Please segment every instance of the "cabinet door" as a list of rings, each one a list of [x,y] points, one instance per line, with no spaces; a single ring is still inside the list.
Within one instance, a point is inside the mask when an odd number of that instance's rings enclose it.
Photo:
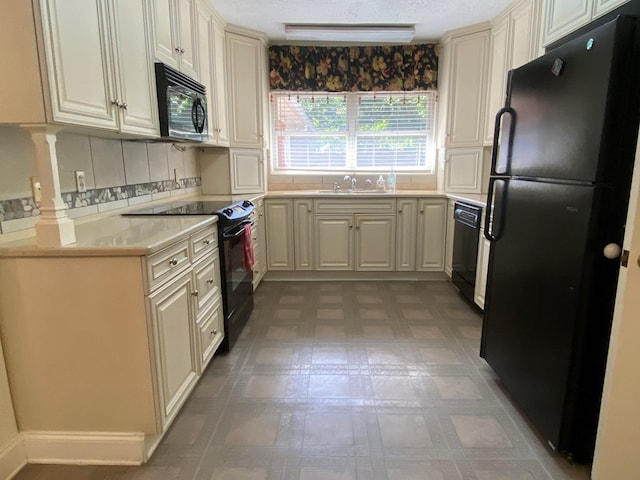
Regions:
[[[160,400],[162,427],[165,427],[177,413],[197,381],[198,371],[195,324],[192,307],[193,282],[190,269],[149,297],[153,328],[154,345]]]
[[[416,239],[417,231],[417,199],[404,199],[398,198],[397,203],[398,214],[397,218],[396,251],[396,258],[395,269],[399,271],[411,271],[415,270]]]
[[[60,122],[112,129],[117,129],[118,108],[112,105],[115,97],[111,60],[112,54],[107,32],[108,26],[103,3],[98,1],[76,0],[45,0],[42,4],[43,28],[53,119]]]
[[[227,104],[225,60],[226,56],[224,27],[218,21],[214,19],[213,56],[213,88],[210,90],[209,101],[214,118],[213,123],[213,127],[216,137],[216,144],[222,146],[229,146],[229,136],[227,114]]]
[[[452,263],[454,239],[454,226],[455,224],[454,219],[455,201],[451,200],[447,204],[446,225],[445,248],[445,272],[451,279],[452,273]]]
[[[198,316],[205,310],[210,307],[213,302],[221,295],[221,287],[220,264],[218,254],[216,253],[208,256],[198,263],[193,266],[193,273],[195,288],[195,315]]]
[[[484,113],[489,41],[489,30],[451,39],[451,62],[447,124],[447,146],[475,146],[482,145],[484,137]]]
[[[115,0],[108,4],[112,10],[110,17],[113,43],[115,75],[117,82],[117,97],[122,107],[119,108],[120,116],[119,130],[126,133],[135,133],[143,135],[158,136],[158,127],[157,100],[155,84],[155,75],[152,61],[151,46],[149,42],[151,25],[149,15],[149,0]]]
[[[592,10],[593,0],[547,0],[545,19],[543,30],[543,46],[546,46],[554,41],[559,39],[580,27],[588,23],[592,17]]]
[[[209,10],[200,3],[196,4],[196,30],[198,42],[198,62],[199,82],[205,86],[207,94],[207,108],[208,142],[216,144],[216,137],[214,113],[215,107],[214,102],[212,102],[213,80],[213,17]]]
[[[475,303],[481,308],[484,309],[485,294],[487,280],[490,243],[484,236],[483,232],[481,230],[480,235],[478,251],[475,286],[474,299]]]
[[[493,26],[491,32],[491,50],[489,72],[489,86],[487,98],[486,116],[485,123],[485,143],[490,144],[493,140],[494,132],[495,116],[499,109],[503,107],[506,93],[506,83],[507,73],[510,67],[509,57],[510,53],[509,30],[509,16],[505,16],[501,21]]]
[[[263,98],[261,78],[262,44],[260,40],[231,33],[226,35],[227,59],[227,87],[229,98],[229,113],[230,145],[235,147],[263,148],[262,116],[262,104]]]
[[[294,209],[294,226],[295,248],[295,270],[313,270],[312,254],[313,226],[313,201],[310,199],[297,199],[293,201]]]
[[[178,33],[176,37],[178,40],[177,45],[180,50],[180,57],[179,62],[181,71],[187,75],[197,80],[199,79],[197,64],[197,50],[198,40],[196,35],[195,20],[195,4],[194,0],[177,0],[176,2]]]
[[[395,243],[396,227],[395,229],[396,215],[365,215],[357,214],[355,218],[356,235],[355,236],[356,263],[355,268],[358,271],[392,271],[395,267],[395,256],[396,252]]]
[[[628,2],[630,0],[594,0],[593,11],[593,18],[598,17]]]
[[[418,265],[417,270],[422,271],[444,271],[445,247],[445,231],[446,221],[447,201],[438,199],[420,199],[418,202],[419,213],[418,224],[418,246],[417,259]]]
[[[353,270],[353,215],[315,215],[314,219],[315,241],[315,262],[316,270]]]
[[[480,193],[482,186],[483,162],[483,148],[461,148],[459,149],[450,149],[446,151],[445,162],[445,191],[449,192],[472,193]]]
[[[260,193],[264,192],[264,167],[263,154],[262,150],[252,149],[231,149],[231,171],[232,193],[236,194],[241,193]]]
[[[179,49],[176,44],[178,34],[177,29],[177,25],[174,19],[176,15],[176,7],[175,0],[153,0],[151,4],[153,17],[152,21],[154,36],[154,47],[156,59],[177,69],[179,68]]]
[[[292,200],[270,200],[265,202],[266,234],[267,260],[268,270],[294,270],[294,253]]]
[[[202,316],[202,320],[198,323],[199,343],[199,360],[200,358],[199,373],[201,374],[209,363],[224,337],[224,318],[221,298],[219,297],[213,303],[211,308]]]
[[[511,12],[510,30],[511,46],[511,60],[509,69],[515,69],[527,63],[536,57],[537,46],[538,16],[535,0],[530,0],[522,3]]]

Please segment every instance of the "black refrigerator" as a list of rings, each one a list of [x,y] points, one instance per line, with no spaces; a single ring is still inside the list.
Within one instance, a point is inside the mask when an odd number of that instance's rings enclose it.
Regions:
[[[622,16],[510,72],[505,107],[497,113],[485,233],[491,244],[480,354],[496,373],[509,395],[552,447],[581,463],[589,462],[593,453],[620,260],[617,246],[622,245],[638,131],[640,84],[640,30],[637,17]]]

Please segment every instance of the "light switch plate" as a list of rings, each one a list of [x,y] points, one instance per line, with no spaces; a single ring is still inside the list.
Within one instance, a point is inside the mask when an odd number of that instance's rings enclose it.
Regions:
[[[31,179],[31,183],[32,195],[34,202],[39,203],[41,202],[41,185],[39,179],[40,178],[36,176],[32,176]]]
[[[86,192],[86,187],[85,172],[83,171],[75,171],[77,191],[81,193]]]

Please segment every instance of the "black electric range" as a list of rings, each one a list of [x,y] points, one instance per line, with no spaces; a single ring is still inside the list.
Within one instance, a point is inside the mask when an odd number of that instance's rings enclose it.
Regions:
[[[221,201],[176,201],[152,207],[138,209],[122,214],[128,216],[205,215],[218,215],[218,237],[222,290],[225,336],[221,346],[221,351],[229,351],[235,343],[253,311],[253,280],[251,242],[251,223],[250,216],[254,208],[253,202],[247,200],[237,202]]]

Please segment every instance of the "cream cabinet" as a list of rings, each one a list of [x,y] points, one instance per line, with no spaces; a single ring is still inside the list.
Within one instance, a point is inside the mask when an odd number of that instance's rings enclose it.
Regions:
[[[0,257],[0,282],[5,286],[0,293],[0,327],[16,415],[35,438],[55,431],[65,459],[144,462],[155,448],[184,403],[223,338],[217,235],[215,224],[209,220],[189,221],[191,227],[181,232],[178,227],[184,220],[166,221],[172,231],[171,244],[147,255],[142,248],[93,247],[101,253],[93,257],[88,252],[68,250],[62,255],[55,251],[38,252],[36,256]],[[131,220],[137,230],[145,231],[152,219]],[[32,362],[33,358],[46,358],[46,362]],[[60,282],[60,272],[65,272],[65,282]],[[26,311],[20,305],[31,305]]]
[[[417,227],[417,199],[411,199],[397,198],[397,205],[396,238],[396,254],[395,269],[398,271],[415,271]]]
[[[453,218],[454,216],[455,204],[455,200],[449,200],[447,204],[446,224],[445,245],[445,273],[450,279],[452,276],[452,272],[453,254],[455,222]]]
[[[446,135],[445,146],[449,148],[454,147],[466,147],[482,145],[484,137],[485,105],[490,37],[489,29],[453,37],[447,40],[449,53],[448,58],[450,62],[447,73],[448,79],[447,92]]]
[[[353,270],[354,263],[353,244],[353,215],[345,214],[333,214],[331,215],[315,215],[314,219],[315,241],[315,270]]]
[[[252,149],[202,148],[198,154],[202,184],[202,192],[206,194],[251,194],[264,192],[264,179],[265,175],[264,154],[262,150]]]
[[[492,144],[494,132],[495,115],[504,104],[508,71],[523,65],[537,56],[538,48],[539,13],[538,0],[524,0],[513,4],[494,21],[491,30],[491,51],[489,65],[489,85],[487,97],[485,128],[485,144]]]
[[[396,241],[395,234],[396,236],[396,215],[355,214],[354,218],[355,230],[355,271],[392,271],[395,269]]]
[[[544,47],[585,25],[594,19],[628,2],[628,0],[546,0],[545,18],[543,26],[542,41]]]
[[[480,308],[484,309],[486,287],[487,283],[488,268],[490,248],[490,242],[485,237],[481,230],[479,241],[477,263],[475,284],[474,301]]]
[[[313,270],[313,199],[293,199],[294,217],[294,232],[295,270]]]
[[[236,194],[247,193],[260,193],[264,192],[264,178],[265,174],[264,157],[263,151],[258,149],[237,149],[233,148],[230,150],[231,166],[231,177],[232,193]]]
[[[197,48],[198,42],[195,24],[196,20],[195,7],[196,0],[152,0],[153,34],[155,49],[155,56],[158,60],[175,68],[195,79],[199,79],[197,68]]]
[[[262,39],[252,37],[231,32],[226,33],[226,46],[227,58],[226,62],[229,115],[230,143],[231,147],[252,148],[260,149],[265,147],[263,110],[265,96],[263,76],[266,72],[263,63],[265,59],[265,46]]]
[[[261,198],[254,201],[255,208],[251,215],[252,227],[252,245],[254,257],[253,274],[253,290],[255,291],[267,271],[266,255],[266,239],[264,213],[264,200]]]
[[[80,0],[43,0],[41,4],[42,33],[43,37],[50,98],[51,118],[54,122],[68,123],[152,136],[158,136],[157,103],[155,89],[155,75],[151,59],[149,39],[150,24],[148,0],[116,0],[112,1],[100,0],[88,2]],[[25,63],[29,58],[25,52]],[[28,1],[23,7],[28,9]]]
[[[484,152],[482,147],[464,148],[448,149],[445,154],[444,189],[449,192],[470,193],[481,193],[483,184],[482,182],[484,169]]]
[[[443,199],[418,199],[417,271],[443,271],[445,266],[445,246],[447,201]]]
[[[266,236],[267,270],[294,270],[294,246],[293,223],[293,205],[291,199],[275,200],[265,200]]]
[[[208,135],[208,143],[221,146],[228,146],[226,111],[226,92],[224,78],[224,29],[214,11],[203,2],[199,0],[196,4],[196,18],[198,49],[198,62],[199,80],[206,88],[208,104],[207,109]]]

